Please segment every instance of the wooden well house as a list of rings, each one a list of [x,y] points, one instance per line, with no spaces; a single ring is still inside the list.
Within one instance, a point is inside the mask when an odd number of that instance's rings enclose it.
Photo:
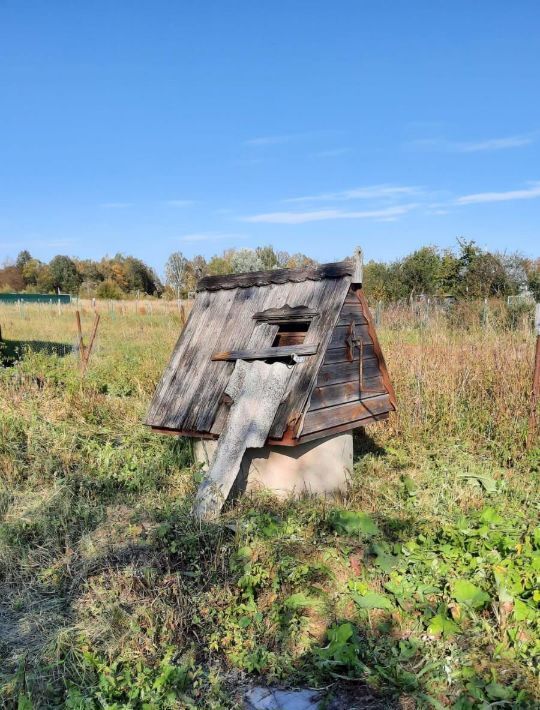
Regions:
[[[393,389],[362,288],[362,267],[359,252],[354,259],[302,269],[281,269],[204,278],[199,281],[195,303],[152,400],[146,421],[155,431],[192,437],[200,442],[195,449],[211,468],[197,498],[201,513],[210,514],[221,507],[241,469],[245,468],[245,479],[259,477],[259,483],[284,493],[302,487],[315,492],[326,492],[343,486],[344,469],[352,466],[352,429],[383,419],[396,407]]]

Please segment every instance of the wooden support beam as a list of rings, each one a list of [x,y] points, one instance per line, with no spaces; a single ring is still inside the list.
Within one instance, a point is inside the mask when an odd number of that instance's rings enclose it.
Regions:
[[[264,311],[258,312],[253,315],[253,319],[260,322],[275,323],[286,323],[300,321],[309,321],[320,314],[319,312],[304,306],[291,307],[286,305],[281,308],[270,308]]]
[[[264,348],[259,350],[245,350],[218,352],[213,354],[212,359],[214,361],[256,360],[263,360],[277,358],[282,358],[295,356],[307,356],[316,354],[318,350],[318,344],[313,345],[294,345]]]
[[[363,284],[363,253],[361,248],[357,247],[355,250],[353,260],[354,267],[354,271],[352,275],[352,284],[359,285]]]

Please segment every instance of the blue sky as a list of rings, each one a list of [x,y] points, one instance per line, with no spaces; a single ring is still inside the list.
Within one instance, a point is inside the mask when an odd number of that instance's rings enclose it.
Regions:
[[[320,260],[343,258],[359,243],[369,258],[391,260],[427,243],[450,247],[461,234],[488,248],[540,254],[540,3],[533,1],[395,2],[270,0],[89,2],[0,0],[0,259],[12,258],[24,247],[45,261],[58,252],[94,258],[120,251],[141,257],[161,271],[168,254],[178,249],[190,256],[272,243],[277,248],[305,252]]]

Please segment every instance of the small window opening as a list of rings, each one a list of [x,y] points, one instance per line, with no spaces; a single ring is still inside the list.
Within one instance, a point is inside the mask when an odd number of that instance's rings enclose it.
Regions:
[[[293,345],[299,345],[304,343],[305,337],[310,325],[310,321],[293,321],[291,322],[284,322],[279,324],[278,331],[272,344],[272,347],[279,347]]]

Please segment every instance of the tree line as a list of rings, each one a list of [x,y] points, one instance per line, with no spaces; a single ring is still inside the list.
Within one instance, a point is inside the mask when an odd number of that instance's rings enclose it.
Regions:
[[[14,263],[7,263],[0,270],[0,290],[17,292],[68,293],[85,297],[120,299],[143,294],[171,299],[188,297],[195,289],[197,281],[203,276],[227,274],[278,268],[298,268],[316,265],[317,261],[303,254],[275,250],[271,245],[252,249],[229,249],[208,259],[198,255],[190,259],[177,251],[170,255],[165,266],[165,278],[163,282],[154,269],[136,257],[119,254],[96,261],[89,259],[83,260],[59,254],[46,263],[34,258],[26,249],[20,252]],[[529,292],[540,302],[540,259],[528,259],[516,253],[497,253],[482,249],[472,241],[459,238],[455,249],[441,249],[431,246],[422,247],[401,259],[391,262],[369,261],[364,268],[364,286],[368,295],[374,300],[397,302],[421,296],[469,299],[506,296]]]

